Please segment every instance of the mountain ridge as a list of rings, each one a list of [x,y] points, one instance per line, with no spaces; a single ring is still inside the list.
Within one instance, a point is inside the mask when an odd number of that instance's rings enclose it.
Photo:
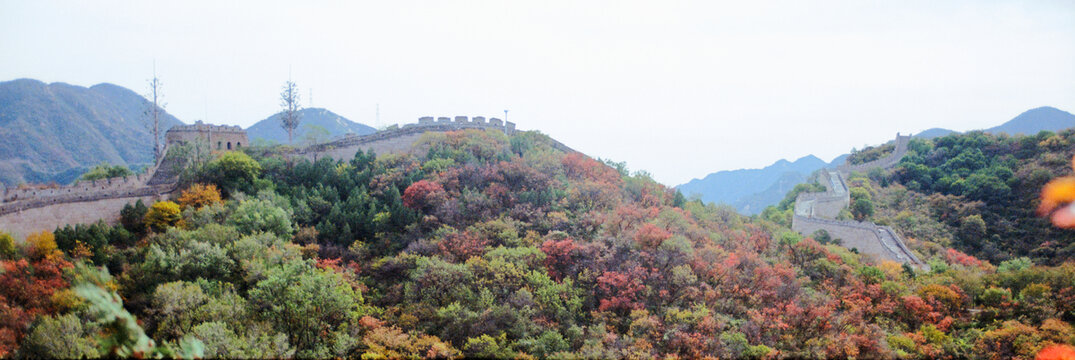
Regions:
[[[378,130],[368,125],[355,122],[324,108],[306,108],[299,111],[301,115],[299,126],[293,135],[294,142],[314,142],[326,140],[319,137],[333,138],[352,133],[358,135],[365,135],[374,133]],[[288,142],[287,132],[280,125],[280,118],[282,111],[257,122],[246,129],[249,138],[252,142],[260,139],[264,141],[284,144]],[[319,130],[325,129],[327,134]]]
[[[26,182],[41,183],[53,182],[66,183],[72,181],[87,169],[103,162],[130,167],[145,166],[153,162],[152,136],[143,121],[144,110],[151,105],[146,99],[134,92],[119,85],[104,83],[86,87],[60,82],[46,83],[33,79],[21,78],[0,83],[0,135],[9,140],[0,144],[0,183],[8,186]],[[164,111],[162,131],[183,122]]]
[[[822,166],[813,166],[802,170],[809,170],[800,177],[788,172],[774,171],[779,167],[794,163],[785,159],[781,159],[761,169],[747,169],[723,170],[711,173],[701,178],[697,178],[675,187],[688,196],[699,195],[703,201],[730,204],[743,214],[757,214],[767,206],[777,204],[793,186],[804,181],[810,173],[824,167],[833,167],[843,164],[849,153],[835,158],[832,162]],[[1075,126],[1075,115],[1050,106],[1044,106],[1027,110],[1001,125],[981,130],[986,133],[1029,134],[1033,134],[1043,130],[1056,131]],[[913,137],[929,139],[962,133],[954,130],[936,127],[919,132]],[[811,158],[818,159],[813,155],[807,155],[795,161]],[[721,195],[713,192],[725,190]]]

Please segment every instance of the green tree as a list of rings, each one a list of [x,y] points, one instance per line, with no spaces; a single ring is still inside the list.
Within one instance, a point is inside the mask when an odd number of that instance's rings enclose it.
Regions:
[[[985,238],[987,233],[987,227],[985,222],[980,215],[970,215],[961,219],[958,234],[959,239],[964,245],[974,249],[978,249]]]
[[[7,260],[14,259],[17,254],[17,250],[14,243],[14,240],[10,234],[4,232],[0,232],[0,260]]]
[[[207,181],[217,185],[222,190],[230,194],[239,191],[249,193],[256,193],[255,181],[261,173],[262,169],[260,164],[255,160],[245,153],[234,151],[225,152],[225,153],[218,158],[210,162],[205,166],[202,177]]]
[[[280,331],[288,335],[290,342],[300,350],[300,356],[326,356],[336,331],[344,324],[357,320],[362,314],[363,297],[347,283],[340,274],[316,268],[306,261],[298,260],[286,263],[271,269],[265,274],[265,279],[258,282],[249,292],[249,298],[254,311]]]
[[[98,324],[105,329],[97,341],[100,354],[109,354],[121,357],[137,357],[154,358],[169,357],[189,359],[203,357],[203,344],[198,340],[190,337],[184,338],[177,348],[166,344],[158,346],[154,340],[148,337],[134,316],[124,309],[122,299],[115,291],[106,290],[104,286],[112,282],[112,278],[107,272],[80,264],[75,269],[75,275],[80,281],[74,288],[74,292],[88,303],[87,310],[94,324]]]
[[[93,340],[87,337],[90,332],[83,326],[83,322],[74,314],[66,314],[57,316],[45,315],[38,320],[24,340],[19,350],[20,355],[30,358],[96,358],[100,356]],[[94,327],[88,324],[90,329]]]
[[[268,232],[280,236],[289,237],[293,231],[291,220],[291,213],[286,209],[279,207],[269,200],[261,199],[242,200],[238,207],[228,219],[228,223],[237,227],[242,234],[252,234],[258,232]]]
[[[128,176],[134,174],[131,170],[124,166],[116,165],[118,166],[111,166],[107,163],[103,163],[94,167],[82,175],[78,180],[85,181],[90,181],[111,178]]]
[[[120,222],[127,230],[133,233],[143,233],[145,230],[145,225],[144,220],[145,216],[148,211],[148,208],[140,198],[133,205],[129,203],[120,211]]]
[[[860,221],[864,220],[868,218],[874,214],[874,206],[872,201],[866,198],[860,198],[853,201],[851,208],[851,212],[855,219]]]

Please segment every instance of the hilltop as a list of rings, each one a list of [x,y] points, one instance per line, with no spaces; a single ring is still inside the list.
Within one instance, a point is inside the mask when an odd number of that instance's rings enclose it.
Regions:
[[[295,143],[308,143],[312,140],[318,140],[322,141],[348,134],[363,135],[371,134],[377,131],[375,128],[349,120],[326,109],[320,108],[308,108],[300,110],[301,118],[299,128],[295,130],[294,139]],[[260,139],[271,143],[286,144],[288,140],[287,132],[280,126],[280,117],[282,113],[278,113],[258,122],[246,129],[249,137],[253,141]]]
[[[1068,112],[1051,107],[1046,106],[1025,111],[1009,121],[1001,125],[984,130],[984,132],[992,134],[1006,133],[1010,135],[1016,135],[1020,134],[1029,135],[1034,135],[1043,130],[1052,131],[1057,131],[1073,127],[1075,127],[1075,115]]]
[[[118,85],[103,83],[88,88],[64,83],[45,83],[31,78],[0,82],[0,136],[5,140],[0,143],[0,183],[10,186],[20,183],[69,183],[87,169],[102,162],[131,167],[145,166],[153,161],[152,136],[143,121],[143,113],[150,104],[139,94]],[[171,126],[182,124],[177,118],[165,113],[162,132]]]

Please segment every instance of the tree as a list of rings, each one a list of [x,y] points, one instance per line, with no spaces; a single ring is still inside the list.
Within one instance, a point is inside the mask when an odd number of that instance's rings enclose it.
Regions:
[[[0,260],[7,260],[14,259],[17,254],[13,239],[11,235],[0,231]]]
[[[36,260],[43,259],[57,252],[58,247],[53,233],[48,231],[40,231],[42,232],[33,233],[27,236],[26,241],[28,248],[28,253],[31,259]]]
[[[262,169],[260,164],[248,155],[241,152],[229,151],[207,164],[204,173],[204,179],[217,185],[220,189],[230,193],[237,191],[244,191],[250,193],[255,193],[254,181],[260,174]]]
[[[163,114],[163,107],[167,106],[160,100],[163,96],[162,87],[162,83],[156,75],[154,70],[153,78],[149,82],[150,87],[149,92],[146,97],[152,100],[151,104],[147,103],[144,113],[146,120],[146,125],[152,133],[154,141],[154,162],[159,161],[163,156],[163,149],[160,142],[161,134],[161,118]]]
[[[88,333],[84,328],[81,320],[72,313],[60,316],[42,316],[33,327],[25,339],[19,351],[23,355],[33,358],[96,358],[100,356],[92,340],[86,337]]]
[[[287,210],[275,205],[271,201],[262,199],[242,200],[227,222],[235,226],[242,234],[251,234],[261,232],[268,232],[280,236],[289,237],[293,231],[291,221],[291,213]]]
[[[259,281],[249,292],[249,299],[255,310],[267,321],[273,324],[276,330],[288,334],[291,343],[307,356],[320,353],[339,335],[346,336],[335,332],[353,319],[357,320],[362,314],[360,308],[363,302],[361,294],[350,286],[340,274],[317,268],[302,260],[298,260],[282,264],[267,271],[264,280]]]
[[[119,165],[115,166],[111,166],[107,163],[102,163],[89,170],[81,176],[79,180],[88,181],[127,176],[133,174],[129,168]]]
[[[162,231],[168,227],[174,226],[180,219],[180,208],[178,204],[170,201],[162,201],[153,204],[146,214],[144,220],[145,224],[155,231]]]
[[[206,206],[216,204],[222,202],[220,192],[215,184],[209,184],[207,185],[198,183],[191,186],[187,189],[183,191],[178,200],[179,204],[184,208],[190,207],[196,209],[200,209]]]
[[[120,211],[120,223],[129,231],[135,233],[142,233],[145,229],[144,219],[148,209],[140,198],[134,205],[129,203]]]
[[[421,211],[426,211],[434,207],[446,198],[446,193],[442,186],[438,183],[426,180],[421,180],[412,184],[405,189],[403,196],[403,204],[409,208]]]
[[[299,93],[296,84],[289,79],[285,84],[281,93],[281,105],[283,109],[281,113],[281,127],[288,132],[288,142],[292,144],[293,132],[297,129],[301,119],[299,99]]]
[[[97,340],[102,353],[120,357],[153,358],[162,358],[166,357],[190,359],[203,357],[203,345],[201,341],[189,336],[181,340],[178,347],[167,344],[158,346],[155,341],[147,336],[135,317],[124,308],[122,300],[116,292],[107,290],[101,286],[114,280],[104,271],[80,265],[75,269],[76,277],[84,281],[74,286],[74,292],[87,302],[87,312],[93,323],[100,324],[104,329]]]

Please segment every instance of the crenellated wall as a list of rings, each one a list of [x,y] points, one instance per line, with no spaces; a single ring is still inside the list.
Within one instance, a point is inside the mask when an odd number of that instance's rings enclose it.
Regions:
[[[843,176],[853,171],[867,171],[874,168],[890,168],[896,165],[906,153],[910,137],[897,134],[895,150],[886,157],[870,162],[853,166],[845,164],[840,166],[835,170],[823,170],[818,173],[818,180],[826,187],[826,191],[818,193],[800,193],[796,199],[792,224],[792,229],[804,235],[810,235],[819,230],[825,230],[832,238],[841,240],[844,247],[854,248],[862,253],[872,255],[878,258],[901,262],[928,269],[928,265],[919,259],[908,249],[895,231],[888,226],[881,226],[868,222],[845,221],[835,220],[844,209],[850,207],[850,194]]]
[[[21,236],[33,231],[50,230],[66,224],[91,223],[100,220],[114,222],[123,206],[141,199],[150,202],[164,198],[176,190],[176,176],[174,159],[167,158],[143,174],[84,182],[66,186],[48,187],[0,188],[0,229]],[[425,132],[443,132],[467,129],[493,129],[512,135],[516,130],[515,124],[495,118],[457,116],[453,117],[420,117],[417,124],[394,125],[373,134],[362,136],[351,136],[297,150],[294,154],[312,159],[328,156],[338,159],[351,159],[359,149],[373,150],[379,154],[408,152]],[[221,150],[236,149],[248,144],[246,132],[239,127],[204,124],[200,122],[193,125],[175,126],[166,133],[166,146],[195,141],[206,141],[215,149],[218,142]],[[553,147],[566,152],[575,152],[561,143],[550,139]]]
[[[189,143],[198,141],[209,144],[210,148],[216,150],[229,150],[238,149],[244,146],[249,146],[249,141],[245,130],[238,126],[204,124],[201,120],[192,125],[181,125],[170,128],[166,133],[165,139],[167,144]]]
[[[513,135],[516,131],[516,125],[512,122],[505,122],[497,118],[487,119],[479,116],[471,118],[465,116],[445,117],[437,117],[426,116],[418,118],[418,123],[414,123],[393,127],[371,134],[362,136],[352,135],[336,140],[325,143],[313,145],[296,151],[296,155],[312,160],[327,156],[339,160],[349,160],[360,150],[367,151],[372,150],[378,154],[400,153],[409,152],[425,132],[444,132],[471,129],[485,130],[489,129],[502,131],[506,134]],[[559,150],[567,152],[575,152],[574,150],[552,139],[552,146]]]

